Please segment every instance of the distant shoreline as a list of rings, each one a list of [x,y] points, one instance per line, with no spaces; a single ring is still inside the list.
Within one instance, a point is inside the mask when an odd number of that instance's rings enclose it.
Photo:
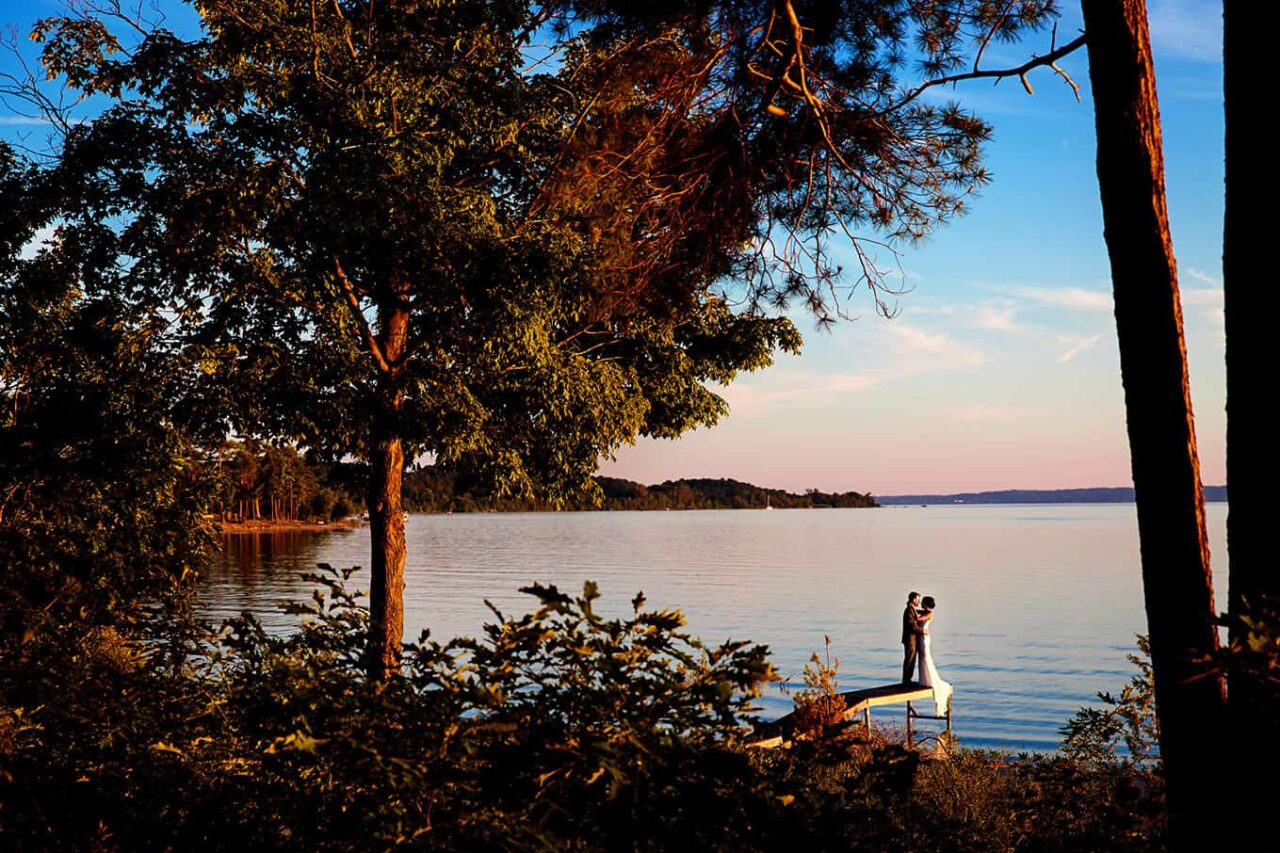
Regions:
[[[883,506],[899,505],[1024,504],[1135,503],[1133,487],[1096,487],[1089,488],[1046,490],[1007,490],[946,494],[928,494],[877,496],[876,500]],[[1204,486],[1205,500],[1214,503],[1227,501],[1227,486]]]
[[[288,532],[322,532],[353,529],[362,526],[363,522],[352,519],[345,519],[328,523],[296,521],[275,521],[258,519],[240,522],[221,522],[219,526],[221,534],[226,535],[281,533]]]
[[[1110,504],[1134,504],[1134,493],[1131,487],[1050,490],[1012,490],[962,493],[876,496],[874,500],[879,507],[902,506],[1031,505]],[[318,522],[257,520],[219,523],[219,532],[224,535],[265,534],[296,532],[323,532],[355,529],[368,524],[354,517],[327,523]],[[642,507],[615,506],[565,508],[559,512],[601,512],[634,511],[651,512],[735,509],[762,510],[767,506],[716,506],[694,505],[671,507],[658,506]],[[414,508],[407,511],[414,514],[446,514],[548,512],[545,508],[529,508],[476,507],[456,510]],[[1226,486],[1205,486],[1206,503],[1226,503]],[[815,509],[834,508],[825,504],[776,507],[772,509]],[[790,496],[780,490],[762,490],[766,493]]]

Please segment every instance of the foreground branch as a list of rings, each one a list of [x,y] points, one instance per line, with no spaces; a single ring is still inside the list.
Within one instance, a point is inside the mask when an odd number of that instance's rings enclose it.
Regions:
[[[1043,56],[1034,56],[1027,62],[1017,67],[994,70],[981,70],[976,68],[971,71],[925,81],[885,112],[891,112],[913,101],[929,88],[974,79],[991,79],[1000,80],[1012,77],[1018,77],[1028,94],[1035,94],[1027,77],[1028,73],[1038,67],[1048,67],[1055,71],[1072,89],[1077,101],[1080,101],[1080,88],[1064,70],[1056,64],[1058,60],[1072,53],[1087,43],[1087,34],[1083,33],[1075,39],[1062,47],[1053,49]]]

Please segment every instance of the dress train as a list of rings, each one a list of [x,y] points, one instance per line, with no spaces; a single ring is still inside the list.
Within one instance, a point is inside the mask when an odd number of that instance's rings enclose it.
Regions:
[[[940,677],[933,660],[930,635],[927,631],[923,636],[923,641],[919,664],[919,681],[922,686],[932,688],[935,705],[935,712],[937,716],[945,716],[949,708],[950,699],[953,691],[952,685]]]

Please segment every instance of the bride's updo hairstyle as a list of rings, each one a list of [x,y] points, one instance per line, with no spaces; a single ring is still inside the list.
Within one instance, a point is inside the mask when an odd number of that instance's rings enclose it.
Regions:
[[[935,608],[936,604],[935,599],[931,596],[926,596],[921,601],[921,605],[924,609],[931,610]]]

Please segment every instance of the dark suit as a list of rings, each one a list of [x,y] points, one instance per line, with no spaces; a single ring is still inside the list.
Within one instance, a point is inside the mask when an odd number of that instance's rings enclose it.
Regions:
[[[923,631],[919,618],[919,611],[909,603],[903,613],[902,643],[904,647],[903,684],[909,683],[916,680],[915,674]]]

